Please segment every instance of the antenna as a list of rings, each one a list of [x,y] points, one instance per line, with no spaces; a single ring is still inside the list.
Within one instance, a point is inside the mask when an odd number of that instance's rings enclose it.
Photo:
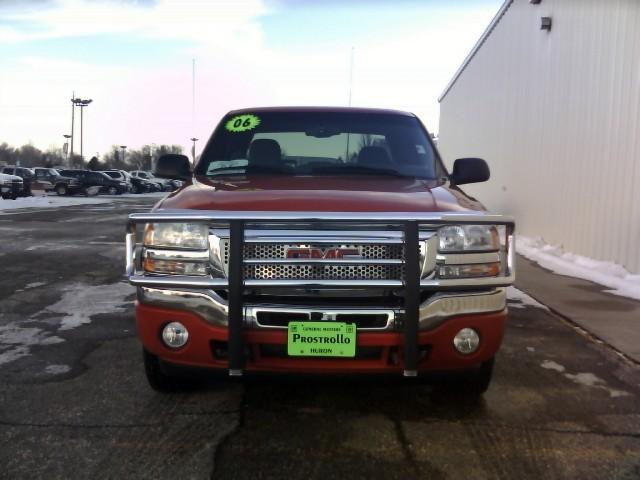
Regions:
[[[348,106],[351,106],[352,100],[352,83],[353,77],[354,55],[354,48],[352,45],[351,49],[350,66],[349,88]]]
[[[192,134],[195,134],[195,62],[196,62],[194,57],[192,60]]]
[[[351,107],[352,99],[352,83],[353,75],[354,53],[354,48],[352,45],[351,49],[350,66],[349,89],[348,106]],[[347,132],[346,146],[345,157],[345,162],[349,163],[350,136],[350,132]]]

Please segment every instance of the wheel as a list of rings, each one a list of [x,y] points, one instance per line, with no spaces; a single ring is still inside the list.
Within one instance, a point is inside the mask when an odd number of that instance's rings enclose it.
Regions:
[[[110,195],[117,195],[118,193],[118,189],[116,187],[112,186],[108,188],[107,193]]]
[[[66,185],[62,184],[60,184],[55,187],[56,194],[60,196],[63,196],[67,194],[67,189]]]
[[[163,371],[158,357],[143,349],[143,357],[146,377],[151,388],[159,392],[165,393],[185,391],[194,389],[195,383],[184,378],[168,375]]]
[[[131,189],[131,193],[133,194],[137,194],[141,193],[139,189],[136,185],[132,185]]]
[[[459,375],[452,376],[447,383],[446,388],[457,394],[463,395],[466,397],[479,397],[485,393],[488,389],[492,379],[493,369],[495,361],[495,357],[492,358],[482,363],[478,369],[471,371],[465,372]]]

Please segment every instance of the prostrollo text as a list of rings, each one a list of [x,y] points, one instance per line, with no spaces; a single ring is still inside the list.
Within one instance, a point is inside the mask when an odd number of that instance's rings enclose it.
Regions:
[[[351,338],[347,337],[342,334],[338,334],[334,336],[330,337],[310,336],[304,336],[298,333],[294,333],[292,339],[293,343],[311,343],[316,344],[320,343],[329,344],[347,344],[351,343]]]

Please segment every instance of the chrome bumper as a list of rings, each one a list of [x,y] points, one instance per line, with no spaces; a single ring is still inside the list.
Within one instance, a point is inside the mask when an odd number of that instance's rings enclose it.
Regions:
[[[450,318],[462,315],[483,314],[502,311],[506,306],[506,290],[502,288],[481,292],[457,292],[437,293],[419,305],[419,330],[424,331],[432,330]],[[228,327],[228,302],[211,290],[177,290],[137,287],[137,300],[142,304],[155,307],[189,311],[197,314],[212,326]],[[243,308],[243,324],[245,328],[264,329],[287,329],[283,326],[262,325],[258,319],[260,312],[307,315],[318,314],[318,320],[332,320],[338,315],[358,315],[383,314],[388,317],[384,327],[359,328],[358,331],[389,331],[400,330],[404,310],[400,308],[369,307],[365,308],[353,308],[322,306],[303,307],[278,304],[245,304]]]

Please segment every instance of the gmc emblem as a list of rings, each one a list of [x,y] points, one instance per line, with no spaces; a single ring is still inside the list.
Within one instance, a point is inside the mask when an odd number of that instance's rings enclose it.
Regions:
[[[297,247],[295,248],[289,248],[286,252],[287,258],[302,259],[340,259],[345,258],[352,259],[356,258],[358,259],[362,258],[359,249],[354,247],[344,248],[329,248],[325,249],[314,247]]]

